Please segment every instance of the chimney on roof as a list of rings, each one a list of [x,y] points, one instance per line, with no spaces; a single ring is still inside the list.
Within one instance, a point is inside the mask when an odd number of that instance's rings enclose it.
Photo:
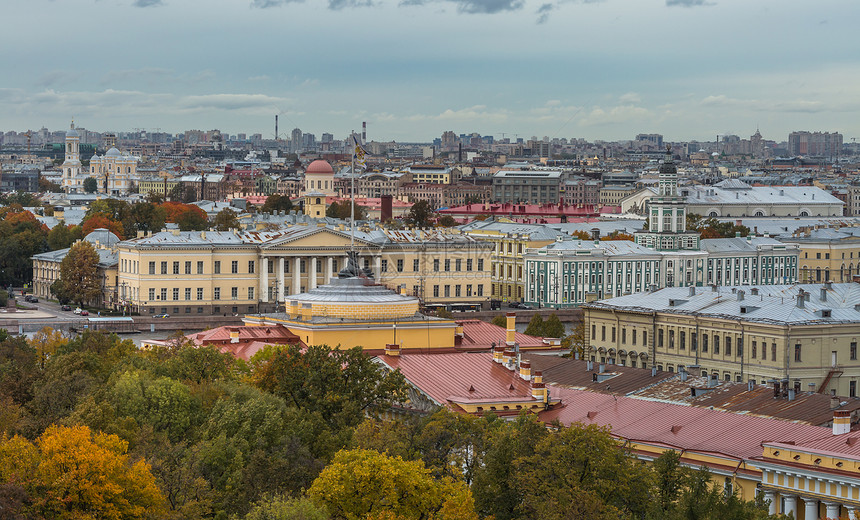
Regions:
[[[529,361],[522,361],[520,365],[520,369],[519,374],[522,379],[526,381],[531,381],[531,370]]]
[[[822,302],[826,302],[827,300],[827,289],[824,287],[823,286],[820,290],[820,299]]]
[[[802,291],[802,288],[798,293],[796,297],[797,302],[796,303],[796,307],[801,309],[804,308],[804,299],[805,301],[803,289]]]
[[[688,295],[691,297],[696,295],[696,289],[694,285],[689,286],[689,290]]]
[[[680,379],[682,382],[686,382],[688,379],[688,373],[685,367],[681,366],[679,369],[679,373]]]
[[[755,388],[755,381],[752,379],[751,378],[748,382],[748,391],[753,391]]]
[[[656,377],[657,373],[657,369],[656,366],[652,366],[651,372],[651,376],[654,377]]]
[[[605,365],[604,363],[600,363],[598,366],[598,373],[602,374],[603,373],[605,372]]]
[[[743,301],[744,299],[745,291],[741,290],[738,290],[736,294],[737,294],[737,301]]]
[[[796,396],[795,389],[793,388],[789,388],[788,391],[788,401],[794,401]]]
[[[592,371],[593,369],[593,364],[594,362],[590,360],[587,360],[586,363],[586,371]]]
[[[385,349],[385,355],[399,357],[401,353],[401,349],[399,344],[386,344]]]
[[[516,313],[512,312],[508,312],[506,315],[506,342],[508,347],[512,347],[515,343],[515,323]]]
[[[505,348],[501,343],[497,345],[494,341],[492,344],[493,352],[493,361],[500,364],[503,363],[503,356]]]
[[[850,412],[846,410],[835,410],[833,418],[833,435],[839,435],[849,433],[851,428],[850,419]]]
[[[503,358],[502,363],[505,367],[509,369],[513,369],[515,358],[515,354],[513,350],[506,348],[503,352]]]
[[[832,288],[832,281],[825,281],[824,286],[825,289],[827,290],[831,290]]]
[[[717,286],[716,284],[712,284],[711,287],[712,292],[717,292]]]
[[[237,330],[230,330],[229,334],[230,336],[230,342],[231,344],[240,342],[239,341],[239,331]]]
[[[547,391],[543,382],[542,371],[535,371],[531,380],[532,397],[537,400],[542,402],[546,400]]]

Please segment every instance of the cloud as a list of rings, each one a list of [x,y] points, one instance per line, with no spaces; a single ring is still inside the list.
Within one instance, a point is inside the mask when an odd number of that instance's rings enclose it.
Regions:
[[[619,101],[622,103],[637,103],[641,102],[641,98],[638,93],[633,92],[629,92],[624,94],[619,97]]]
[[[134,0],[133,6],[142,8],[159,6],[164,4],[162,0]]]
[[[556,6],[554,4],[546,3],[540,6],[537,11],[538,17],[537,24],[544,24],[548,20],[550,13],[554,10]]]
[[[301,2],[304,0],[251,0],[250,5],[253,8],[258,8],[263,9],[282,6],[283,5],[291,3]]]
[[[328,5],[329,9],[334,10],[340,10],[346,8],[366,7],[370,7],[374,5],[372,0],[328,0]]]
[[[715,5],[714,3],[703,0],[666,0],[667,7],[674,7],[674,6],[691,8],[689,7],[710,6]]]
[[[182,98],[179,104],[182,108],[189,109],[210,109],[235,110],[264,107],[271,107],[283,102],[285,99],[259,94],[209,94],[207,95],[193,95]]]
[[[399,6],[419,6],[442,2],[442,1],[455,4],[458,12],[469,14],[493,14],[520,10],[524,4],[524,0],[401,0]]]

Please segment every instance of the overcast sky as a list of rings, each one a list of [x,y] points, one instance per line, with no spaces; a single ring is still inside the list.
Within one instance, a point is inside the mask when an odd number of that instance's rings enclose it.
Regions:
[[[318,135],[327,131],[340,138],[368,121],[368,140],[429,141],[446,130],[462,133],[617,140],[633,138],[637,133],[662,133],[667,140],[713,140],[718,133],[749,137],[759,127],[765,138],[784,141],[792,130],[841,131],[847,143],[860,134],[860,61],[857,31],[860,3],[853,0],[198,0],[25,0],[4,2],[0,52],[0,130],[62,129],[73,116],[77,124],[96,131],[142,128],[176,132],[192,129],[274,134],[274,114],[279,114],[282,135],[296,127]]]

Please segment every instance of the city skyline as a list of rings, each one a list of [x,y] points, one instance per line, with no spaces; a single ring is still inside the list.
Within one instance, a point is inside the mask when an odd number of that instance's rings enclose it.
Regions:
[[[860,13],[860,6],[844,0],[820,4],[763,1],[754,5],[732,0],[589,1],[473,0],[403,0],[396,2],[353,0],[261,0],[199,3],[168,0],[37,2],[7,5],[9,27],[0,37],[8,52],[0,60],[3,70],[13,71],[0,86],[0,111],[5,129],[66,128],[70,118],[95,131],[160,128],[172,134],[193,128],[274,136],[274,114],[279,114],[282,138],[294,127],[319,135],[327,131],[340,138],[368,121],[368,139],[426,142],[446,131],[502,136],[629,140],[637,133],[661,133],[667,141],[714,139],[717,134],[751,135],[758,127],[765,138],[780,141],[796,130],[839,131],[849,143],[859,132],[860,95],[850,88],[860,80],[860,62],[852,53],[851,23]]]

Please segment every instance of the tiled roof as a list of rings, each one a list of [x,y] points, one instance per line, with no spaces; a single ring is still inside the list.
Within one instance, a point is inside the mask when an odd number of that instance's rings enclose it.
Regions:
[[[195,333],[185,336],[198,346],[213,346],[219,348],[221,352],[225,353],[229,352],[239,359],[248,360],[267,345],[277,345],[301,343],[300,338],[281,325],[272,326],[224,326]],[[232,342],[231,333],[238,333],[237,342]]]

